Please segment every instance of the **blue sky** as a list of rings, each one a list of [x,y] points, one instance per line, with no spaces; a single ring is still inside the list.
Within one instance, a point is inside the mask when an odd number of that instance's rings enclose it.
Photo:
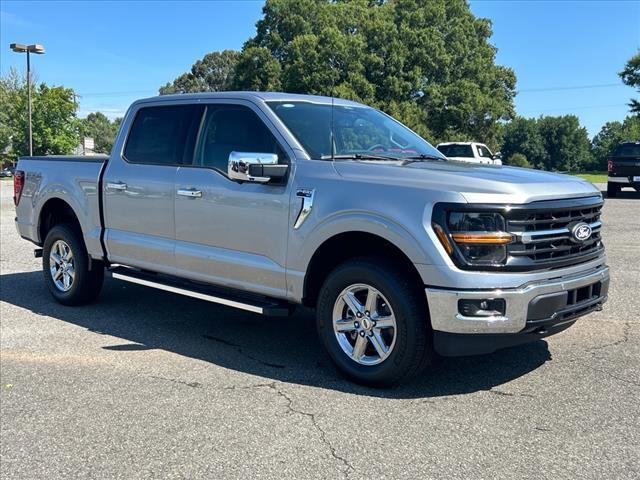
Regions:
[[[34,58],[32,64],[40,80],[73,88],[80,94],[80,117],[98,109],[113,118],[122,114],[134,99],[157,94],[159,87],[190,68],[193,62],[212,50],[240,49],[244,41],[255,33],[255,24],[261,15],[262,1],[130,2],[22,2],[2,0],[0,27],[0,67],[4,75],[12,65],[24,70],[25,56],[12,53],[8,47],[9,43],[42,43],[47,51],[45,55]],[[518,80],[517,113],[526,116],[577,114],[593,136],[606,121],[623,119],[627,113],[626,102],[637,93],[620,83],[617,73],[640,46],[640,1],[513,1],[471,1],[471,7],[475,15],[492,19],[494,31],[492,42],[498,49],[497,62],[515,69]]]

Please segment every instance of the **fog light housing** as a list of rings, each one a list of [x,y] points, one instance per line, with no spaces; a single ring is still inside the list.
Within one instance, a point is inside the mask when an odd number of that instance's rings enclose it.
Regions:
[[[458,310],[461,315],[468,317],[481,317],[504,316],[506,311],[506,303],[504,299],[462,299],[458,301]]]

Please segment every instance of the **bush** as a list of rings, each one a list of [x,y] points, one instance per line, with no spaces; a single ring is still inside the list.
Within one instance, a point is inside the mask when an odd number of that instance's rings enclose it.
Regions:
[[[522,154],[518,153],[514,153],[507,159],[506,164],[510,166],[520,167],[527,168],[531,168],[531,164],[528,161],[526,156]]]

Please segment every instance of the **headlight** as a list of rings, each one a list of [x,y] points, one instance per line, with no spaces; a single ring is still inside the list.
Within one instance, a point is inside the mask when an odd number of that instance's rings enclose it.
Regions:
[[[461,260],[464,264],[472,266],[497,266],[504,265],[507,255],[506,245],[513,240],[513,236],[505,231],[505,219],[501,214],[493,212],[473,212],[440,210],[434,213],[434,219],[433,228],[445,249],[454,259]]]

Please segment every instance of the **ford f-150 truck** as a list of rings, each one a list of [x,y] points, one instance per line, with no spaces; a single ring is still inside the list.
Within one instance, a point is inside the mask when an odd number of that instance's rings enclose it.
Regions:
[[[229,92],[156,97],[135,102],[128,110],[109,157],[28,157],[19,159],[14,184],[18,234],[38,245],[36,256],[42,256],[44,279],[55,300],[74,306],[97,298],[106,272],[113,278],[266,315],[285,315],[297,304],[316,308],[318,336],[338,369],[351,379],[368,385],[386,386],[407,380],[422,370],[435,353],[447,356],[480,354],[546,337],[570,327],[579,317],[600,308],[607,298],[609,275],[601,234],[602,195],[590,184],[574,177],[526,169],[450,161],[415,133],[379,110],[341,99],[281,93]]]

